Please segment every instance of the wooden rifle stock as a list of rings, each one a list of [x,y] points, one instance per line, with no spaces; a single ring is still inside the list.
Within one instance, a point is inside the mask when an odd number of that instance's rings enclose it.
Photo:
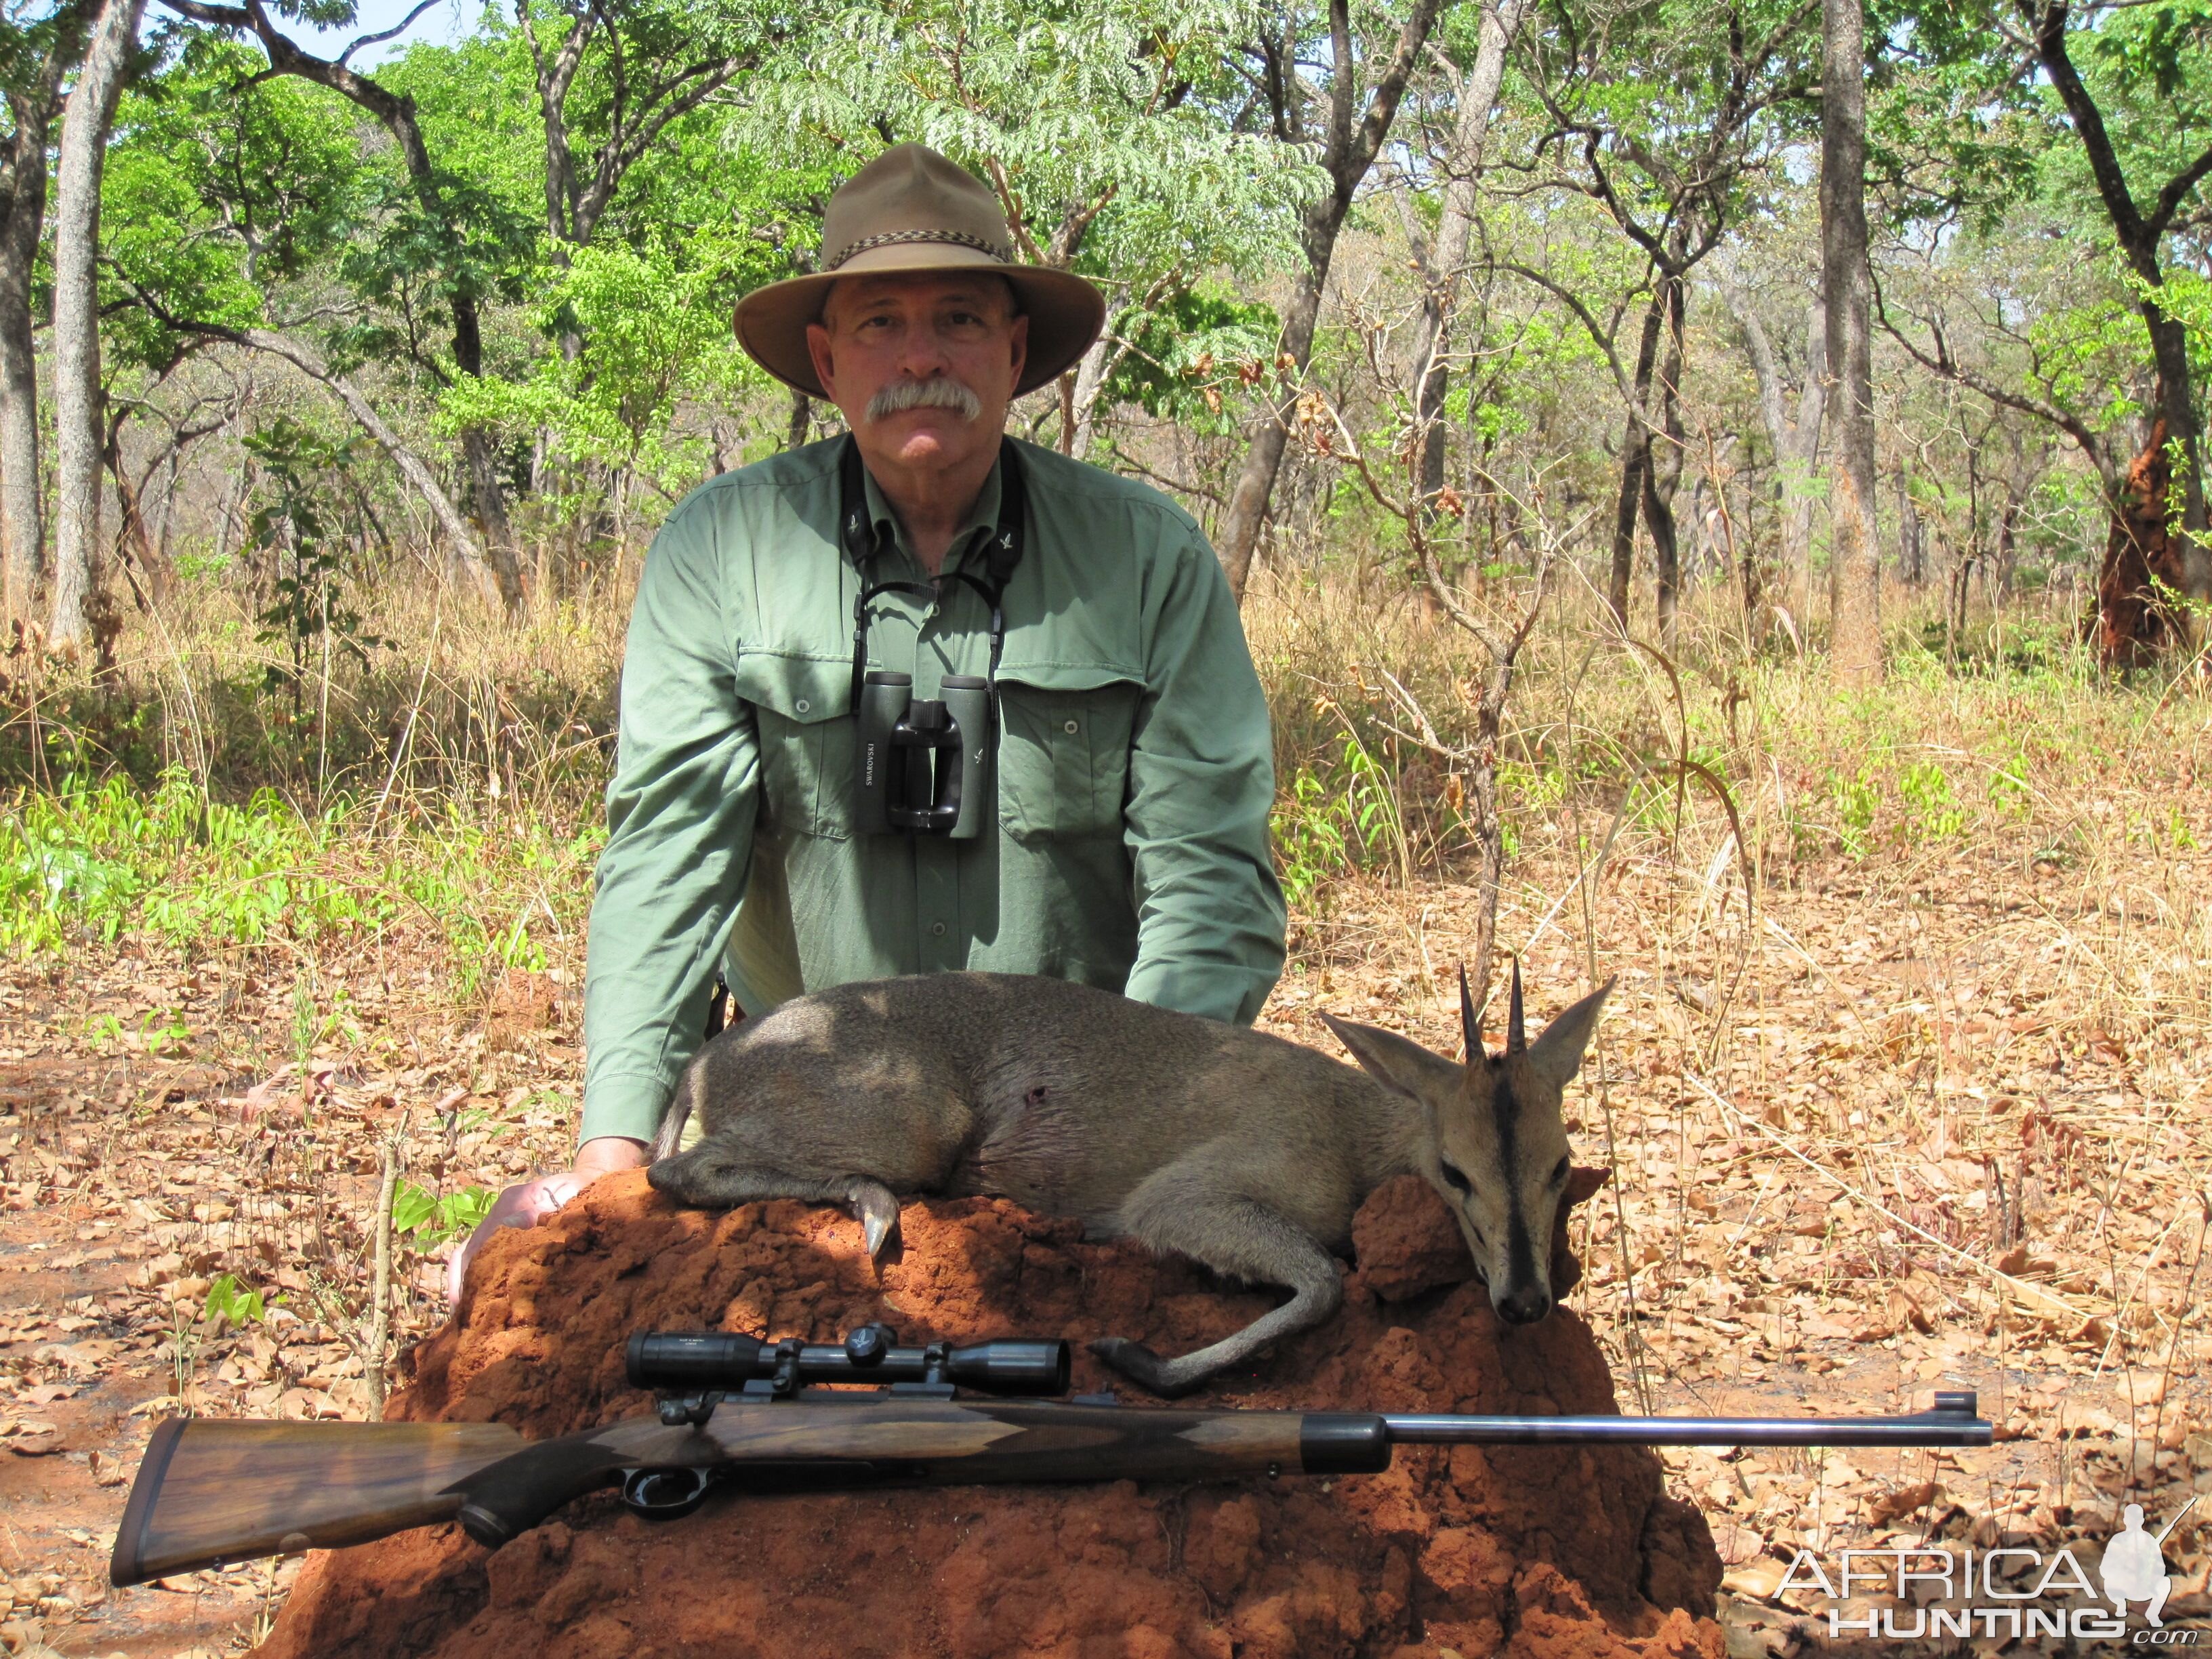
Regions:
[[[639,1417],[547,1442],[527,1443],[504,1425],[276,1423],[172,1419],[157,1428],[118,1532],[110,1576],[117,1586],[263,1555],[365,1542],[412,1527],[459,1519],[471,1536],[493,1547],[540,1523],[568,1502],[640,1472],[696,1473],[672,1502],[631,1501],[642,1513],[688,1513],[717,1474],[757,1485],[828,1486],[1145,1479],[1201,1480],[1309,1468],[1301,1443],[1320,1444],[1336,1414],[1252,1411],[1141,1409],[1039,1401],[891,1398],[815,1395],[804,1404],[725,1403],[698,1427]],[[1390,1455],[1377,1417],[1352,1416],[1352,1439],[1369,1447],[1363,1468],[1386,1468]]]
[[[156,1427],[129,1498],[111,1561],[111,1580],[118,1586],[258,1556],[368,1541],[405,1528],[453,1518],[462,1502],[456,1483],[523,1448],[517,1431],[496,1423],[340,1423],[169,1419]]]

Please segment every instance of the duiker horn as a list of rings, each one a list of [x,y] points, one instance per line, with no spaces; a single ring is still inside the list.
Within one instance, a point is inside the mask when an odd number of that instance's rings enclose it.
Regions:
[[[1459,967],[1459,987],[1466,1064],[1471,1065],[1485,1055],[1477,1012],[1474,1005],[1463,962]]]
[[[1507,1052],[1510,1054],[1524,1053],[1527,1048],[1520,964],[1516,955],[1512,962],[1507,1040]]]

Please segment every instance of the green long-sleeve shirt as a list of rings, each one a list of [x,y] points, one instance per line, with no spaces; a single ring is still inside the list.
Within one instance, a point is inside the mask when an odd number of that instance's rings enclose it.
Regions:
[[[841,440],[830,440],[719,477],[690,494],[667,520],[647,556],[623,668],[619,748],[588,938],[582,1136],[651,1137],[700,1035],[717,956],[739,1007],[757,1014],[792,996],[853,980],[963,968],[1060,975],[1199,1015],[1249,1023],[1266,1000],[1284,961],[1285,912],[1267,851],[1273,773],[1267,713],[1224,577],[1195,521],[1157,491],[1031,445],[1020,445],[1028,513],[1024,555],[1005,592],[995,823],[973,840],[857,831],[850,618],[863,577],[836,543]],[[943,675],[986,672],[988,608],[966,583],[945,582],[934,602],[894,591],[872,604],[868,666],[911,673],[915,697],[936,696]],[[926,580],[889,504],[869,479],[866,505],[890,536],[867,579]],[[977,571],[1000,504],[995,469],[945,562]]]

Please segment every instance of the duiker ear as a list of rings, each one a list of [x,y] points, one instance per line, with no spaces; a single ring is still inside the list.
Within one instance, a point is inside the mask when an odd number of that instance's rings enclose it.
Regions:
[[[1572,1252],[1569,1243],[1568,1224],[1572,1209],[1595,1194],[1611,1177],[1610,1169],[1574,1165],[1571,1170],[1555,1218],[1549,1263],[1550,1285],[1555,1298],[1572,1289],[1582,1279],[1582,1266]]]
[[[1535,1073],[1553,1088],[1563,1090],[1578,1070],[1603,1003],[1616,981],[1611,979],[1555,1018],[1528,1050],[1528,1061]]]
[[[1323,1012],[1320,1017],[1345,1045],[1359,1066],[1384,1087],[1426,1106],[1437,1097],[1456,1089],[1463,1068],[1404,1036],[1381,1029],[1339,1018]]]
[[[1594,1196],[1611,1178],[1611,1169],[1584,1166],[1572,1166],[1561,1198],[1562,1210],[1571,1209]]]

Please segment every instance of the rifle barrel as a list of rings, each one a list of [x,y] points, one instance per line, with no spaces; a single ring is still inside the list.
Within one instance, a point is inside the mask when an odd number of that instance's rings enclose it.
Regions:
[[[1939,1393],[1935,1411],[1889,1417],[1778,1418],[1570,1416],[1535,1417],[1431,1414],[1384,1414],[1388,1439],[1394,1444],[1498,1444],[1631,1443],[1655,1445],[1968,1447],[1990,1445],[1993,1438],[1992,1425],[1978,1417],[1976,1396],[1970,1393]]]

